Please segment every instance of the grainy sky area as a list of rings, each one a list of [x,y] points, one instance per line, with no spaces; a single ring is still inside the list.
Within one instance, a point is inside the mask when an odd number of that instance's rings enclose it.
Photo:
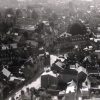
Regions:
[[[84,1],[93,1],[91,0],[81,0]],[[68,0],[59,0],[61,1],[70,1]],[[24,0],[17,0],[20,1],[26,1]],[[29,1],[30,1],[30,0],[26,0]],[[32,0],[33,1],[35,0]],[[39,1],[40,0],[38,0],[38,1]],[[73,1],[74,0],[72,0],[72,1]],[[58,0],[57,0],[57,1],[58,1]]]
[[[30,4],[31,3],[35,4],[36,3],[46,2],[46,3],[48,2],[48,3],[56,4],[56,3],[65,3],[69,1],[75,1],[75,0],[0,0],[0,7],[6,7],[7,6],[7,7],[14,7],[18,5],[18,2],[17,1],[22,1],[21,4],[24,2],[25,4]],[[80,1],[93,1],[93,0],[80,0]],[[24,2],[24,1],[26,1]],[[26,2],[26,3],[25,2]]]

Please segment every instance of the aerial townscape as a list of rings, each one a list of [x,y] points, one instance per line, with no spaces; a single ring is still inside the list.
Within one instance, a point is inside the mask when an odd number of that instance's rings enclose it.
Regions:
[[[100,0],[0,0],[0,100],[100,100]]]

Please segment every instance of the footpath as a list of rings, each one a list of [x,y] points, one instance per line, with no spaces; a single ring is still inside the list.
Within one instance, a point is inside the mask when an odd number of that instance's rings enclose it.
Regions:
[[[44,72],[44,68],[40,70],[39,70],[34,77],[24,84],[25,85],[16,90],[4,100],[9,100],[9,98],[14,96],[15,94],[16,93],[21,90],[24,86],[26,86],[31,83],[36,81],[36,79],[40,76],[42,76],[40,75]]]

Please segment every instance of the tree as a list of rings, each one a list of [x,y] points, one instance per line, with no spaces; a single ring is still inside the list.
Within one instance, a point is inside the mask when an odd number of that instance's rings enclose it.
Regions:
[[[22,11],[19,9],[17,9],[16,12],[16,18],[22,18],[23,16]]]
[[[36,27],[35,32],[40,33],[40,34],[43,33],[45,25],[43,24],[45,23],[40,23],[37,25],[37,29]]]
[[[54,23],[57,21],[58,17],[58,15],[56,13],[52,13],[50,17],[49,16],[49,21],[52,27],[54,27]]]
[[[34,9],[31,14],[31,18],[37,21],[39,16],[38,15],[38,14]]]
[[[51,16],[53,20],[57,20],[58,19],[58,15],[56,13],[52,13],[52,16]]]
[[[83,23],[79,22],[76,22],[69,26],[69,30],[68,28],[70,34],[75,35],[81,34],[79,35],[85,35],[87,30],[86,29],[85,25]]]
[[[5,10],[5,16],[6,18],[9,13],[11,15],[14,16],[14,12],[12,8],[9,8]]]
[[[5,34],[9,29],[13,27],[15,23],[15,16],[14,12],[12,8],[8,8],[7,10],[6,8],[5,14],[5,18],[3,23],[4,27],[3,28]]]
[[[4,87],[2,83],[0,81],[0,100],[3,100],[3,91]]]
[[[47,8],[46,10],[45,8],[46,15],[49,16],[52,12],[53,11],[49,8]]]
[[[4,20],[0,12],[0,32],[2,33],[3,28],[3,24]]]

